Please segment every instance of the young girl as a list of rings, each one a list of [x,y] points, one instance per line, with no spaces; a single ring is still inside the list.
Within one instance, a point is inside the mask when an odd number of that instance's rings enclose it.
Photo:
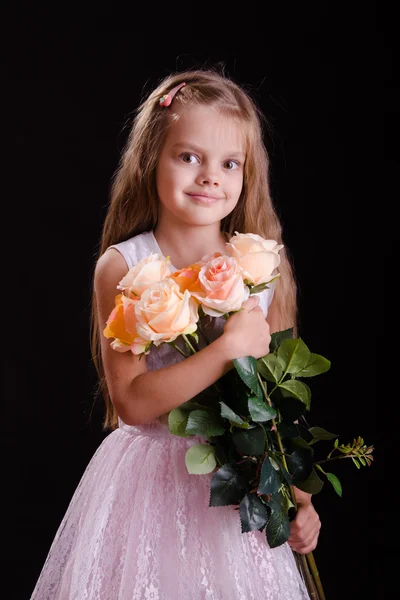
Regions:
[[[298,510],[288,542],[271,550],[263,532],[241,533],[239,516],[232,506],[209,507],[210,476],[188,475],[185,463],[185,452],[200,439],[176,437],[169,432],[168,413],[215,382],[233,367],[233,358],[252,354],[256,359],[269,353],[270,332],[296,326],[296,288],[288,256],[281,250],[280,279],[276,286],[249,298],[229,319],[215,318],[209,328],[210,344],[185,360],[172,346],[164,344],[142,357],[114,351],[103,332],[121,280],[130,268],[152,253],[169,256],[173,272],[217,250],[224,253],[224,244],[235,232],[254,233],[281,243],[281,228],[271,200],[268,181],[268,159],[262,136],[262,117],[249,95],[228,78],[212,70],[192,70],[167,77],[139,107],[112,188],[111,201],[102,236],[102,243],[94,277],[93,313],[94,323],[93,356],[101,359],[99,366],[106,404],[105,430],[111,430],[92,458],[73,497],[53,543],[31,598],[37,600],[293,600],[309,598],[291,550],[306,554],[315,549],[321,524],[308,495],[296,489]]]

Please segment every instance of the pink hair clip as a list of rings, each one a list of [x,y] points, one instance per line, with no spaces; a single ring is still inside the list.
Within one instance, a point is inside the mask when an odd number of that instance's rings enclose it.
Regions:
[[[182,87],[186,85],[184,81],[183,83],[180,84],[171,89],[166,95],[162,96],[159,102],[161,106],[167,107],[171,104],[173,99],[176,94]]]

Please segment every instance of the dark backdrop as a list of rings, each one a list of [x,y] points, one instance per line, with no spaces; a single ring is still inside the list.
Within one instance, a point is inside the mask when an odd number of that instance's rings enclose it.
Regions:
[[[15,32],[4,54],[7,104],[5,128],[11,135],[7,150],[6,195],[3,199],[3,262],[6,274],[3,341],[5,352],[3,423],[6,545],[7,579],[14,581],[14,593],[6,597],[24,600],[30,596],[58,526],[88,462],[106,434],[102,430],[103,405],[95,400],[96,377],[89,352],[89,327],[91,279],[112,177],[128,132],[131,115],[142,96],[170,70],[223,63],[227,74],[247,86],[270,119],[274,134],[267,141],[271,156],[271,186],[284,227],[285,242],[293,254],[300,286],[301,335],[312,350],[331,359],[331,371],[314,381],[310,422],[340,434],[340,441],[346,443],[359,434],[376,447],[374,466],[358,471],[350,461],[342,461],[334,468],[344,487],[341,499],[327,485],[314,500],[323,524],[318,547],[314,553],[328,600],[383,597],[385,506],[383,472],[384,434],[380,419],[379,353],[383,343],[384,265],[389,249],[381,236],[380,217],[388,200],[376,193],[385,181],[385,166],[398,157],[389,149],[390,133],[384,125],[394,121],[397,110],[390,43],[382,43],[378,25],[362,36],[360,29],[350,32],[304,17],[300,32],[272,40],[256,36],[233,44],[210,42],[209,36],[169,36],[165,45],[158,35],[150,45],[148,34],[49,28],[43,34]]]

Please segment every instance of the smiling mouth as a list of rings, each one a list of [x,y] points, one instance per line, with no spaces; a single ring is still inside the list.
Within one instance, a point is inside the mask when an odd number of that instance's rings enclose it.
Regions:
[[[216,201],[224,199],[221,197],[215,197],[210,195],[199,193],[188,193],[187,195],[193,198],[199,199],[201,201],[205,203],[215,202]]]

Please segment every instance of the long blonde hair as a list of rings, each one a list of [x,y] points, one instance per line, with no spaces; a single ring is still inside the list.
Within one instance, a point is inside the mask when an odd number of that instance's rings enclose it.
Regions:
[[[247,92],[225,75],[212,68],[208,69],[195,69],[173,74],[165,78],[137,109],[130,133],[112,182],[110,203],[103,227],[98,254],[99,258],[108,247],[156,227],[158,215],[158,200],[156,186],[156,168],[171,117],[173,105],[169,108],[160,107],[159,100],[173,87],[182,82],[186,84],[175,97],[173,103],[215,105],[226,114],[231,115],[243,124],[247,142],[243,189],[235,209],[221,221],[221,230],[231,236],[235,231],[256,233],[267,239],[273,239],[283,244],[281,224],[271,198],[269,183],[269,158],[263,139],[267,122],[256,103]],[[297,330],[297,313],[296,284],[289,254],[285,246],[281,252],[280,278],[274,294],[274,308],[280,330],[292,327]],[[99,376],[99,387],[105,402],[106,412],[103,426],[105,430],[118,428],[118,416],[108,394],[101,357],[100,336],[95,294],[93,288],[91,322],[91,348],[93,360]]]

